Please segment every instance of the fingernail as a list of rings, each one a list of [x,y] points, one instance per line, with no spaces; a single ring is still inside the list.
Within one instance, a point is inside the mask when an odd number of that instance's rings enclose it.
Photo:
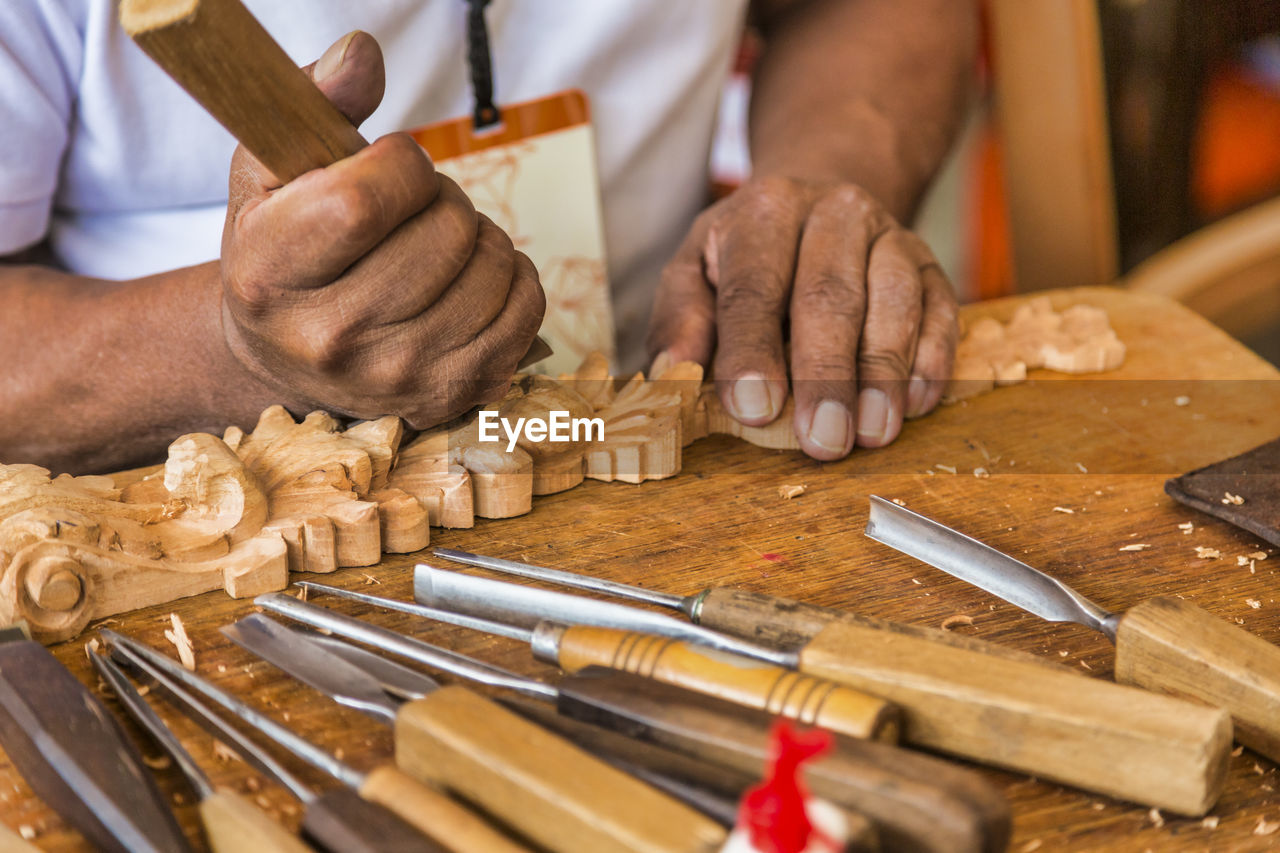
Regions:
[[[916,417],[922,414],[926,395],[928,391],[928,381],[918,376],[913,376],[909,381],[907,390],[906,401],[907,417]]]
[[[890,409],[888,397],[884,392],[876,389],[864,389],[859,396],[859,412],[858,435],[859,440],[871,443],[882,443],[887,432]]]
[[[735,381],[731,394],[735,417],[739,419],[754,419],[772,417],[776,414],[768,383],[762,374],[748,372]]]
[[[325,80],[341,69],[348,49],[358,31],[353,31],[340,40],[329,47],[315,65],[313,72],[313,78],[318,82]]]
[[[836,401],[824,400],[815,408],[809,431],[809,442],[833,453],[844,453],[848,449],[851,424],[851,417],[846,407]]]

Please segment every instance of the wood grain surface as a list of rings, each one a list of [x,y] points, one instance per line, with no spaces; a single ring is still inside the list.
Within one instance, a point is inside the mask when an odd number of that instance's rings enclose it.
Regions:
[[[536,500],[532,512],[520,518],[478,522],[474,529],[433,531],[433,544],[583,572],[684,594],[726,584],[934,628],[941,626],[1041,655],[1095,678],[1111,677],[1115,651],[1105,637],[1077,625],[1048,623],[863,537],[869,493],[897,499],[1063,579],[1105,607],[1120,611],[1154,595],[1177,595],[1274,643],[1280,642],[1279,553],[1245,532],[1174,503],[1161,489],[1166,478],[1245,450],[1280,435],[1280,374],[1194,314],[1162,300],[1105,288],[1055,293],[1059,308],[1079,301],[1104,306],[1129,352],[1124,368],[1100,379],[1064,379],[1036,373],[1027,385],[1003,388],[908,424],[896,444],[833,464],[816,463],[793,451],[765,451],[728,438],[710,438],[688,448],[680,477],[638,486],[589,482],[569,492]],[[1014,808],[1013,851],[1267,850],[1280,844],[1280,781],[1274,764],[1246,749],[1230,761],[1225,792],[1205,824],[1006,772],[982,770],[1003,790]],[[181,615],[193,642],[198,672],[241,695],[366,771],[393,754],[388,728],[333,703],[230,644],[216,629],[253,608],[217,592],[111,619],[109,626],[162,648],[171,610]],[[332,600],[332,607],[529,674],[553,678],[555,670],[533,660],[526,644]],[[296,826],[297,803],[237,761],[216,757],[210,739],[162,703],[155,704],[217,783],[246,794]],[[89,847],[38,800],[6,760],[0,760],[0,821],[15,830],[28,825],[42,850],[81,851]],[[412,554],[368,568],[340,569],[324,581],[392,597],[411,598]],[[172,768],[156,771],[192,840],[202,845],[192,798]],[[79,643],[66,643],[53,652],[88,683],[95,683]],[[1009,316],[1015,302],[1006,300],[966,309],[965,316]],[[782,501],[776,489],[783,482],[808,486],[802,496]],[[1242,567],[1235,558],[1261,549],[1271,557]],[[1197,557],[1196,546],[1218,549],[1219,559]],[[332,783],[301,767],[300,774],[322,786]]]

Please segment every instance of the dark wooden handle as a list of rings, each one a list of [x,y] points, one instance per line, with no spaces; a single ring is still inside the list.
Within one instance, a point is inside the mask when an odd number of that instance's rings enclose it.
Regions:
[[[807,780],[814,793],[871,819],[885,845],[893,849],[960,853],[1004,850],[1010,834],[1010,815],[1004,799],[980,776],[937,760],[885,744],[837,736],[837,750],[808,766]],[[565,715],[760,777],[769,753],[768,733],[773,718],[766,713],[620,671],[591,667],[561,681],[559,708]]]
[[[1183,600],[1163,595],[1138,604],[1123,615],[1117,631],[1115,676],[1118,681],[1176,695],[1191,697],[1228,710],[1233,717],[1236,740],[1273,760],[1280,760],[1280,648]]]
[[[841,622],[918,638],[996,657],[1038,664],[1063,672],[1076,672],[1049,659],[974,637],[929,627],[896,622],[739,589],[720,587],[709,590],[703,598],[698,615],[698,624],[780,649],[793,649],[805,645],[833,622]]]
[[[123,0],[120,9],[120,22],[133,40],[284,184],[312,169],[321,168],[361,150],[367,143],[353,125],[338,111],[238,0]]]
[[[361,798],[349,788],[341,788],[324,793],[309,804],[303,820],[302,831],[306,838],[320,848],[331,853],[450,853],[447,849],[430,840],[387,808]]]
[[[29,640],[0,644],[0,744],[33,790],[98,849],[123,853],[182,851],[190,849],[171,812],[144,765],[141,756],[103,704],[42,646]]]

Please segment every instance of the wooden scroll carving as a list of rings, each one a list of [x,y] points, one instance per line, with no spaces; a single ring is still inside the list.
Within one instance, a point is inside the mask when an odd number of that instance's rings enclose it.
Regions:
[[[312,412],[299,423],[281,406],[265,410],[251,433],[230,427],[221,439],[207,434],[184,435],[171,444],[165,465],[108,476],[53,477],[33,465],[0,465],[0,624],[26,619],[34,636],[49,643],[76,636],[90,620],[219,588],[236,598],[286,587],[289,571],[330,572],[339,567],[374,565],[384,553],[410,553],[429,545],[429,527],[471,528],[476,518],[506,518],[530,511],[534,497],[571,489],[587,479],[636,483],[678,475],[684,446],[707,435],[728,434],[769,449],[796,449],[789,407],[766,427],[743,427],[728,415],[698,364],[657,362],[647,380],[642,374],[615,380],[601,354],[561,377],[518,376],[504,399],[448,426],[422,433],[402,448],[403,424],[393,416],[345,427],[325,412]],[[1025,378],[1028,368],[1043,366],[1066,372],[1102,371],[1119,366],[1125,351],[1100,310],[1078,305],[1058,315],[1044,298],[1022,306],[1007,326],[988,319],[976,322],[961,341],[956,376],[947,394],[957,399]],[[538,442],[525,435],[482,442],[483,419],[548,419],[553,411],[600,423],[602,433],[564,442]]]

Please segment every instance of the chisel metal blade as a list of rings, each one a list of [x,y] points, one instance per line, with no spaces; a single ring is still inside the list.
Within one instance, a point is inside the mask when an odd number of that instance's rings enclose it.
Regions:
[[[367,649],[353,645],[341,639],[302,627],[290,627],[291,631],[307,642],[359,668],[380,682],[382,688],[393,696],[403,699],[416,699],[432,692],[440,686],[439,682],[427,674],[414,670]]]
[[[399,704],[384,691],[379,680],[362,669],[317,647],[279,623],[260,614],[253,614],[219,630],[232,641],[343,705],[389,722],[395,719]]]
[[[1119,616],[1104,609],[1058,580],[981,542],[883,498],[871,495],[869,520],[865,532],[867,536],[980,588],[1049,621],[1078,623],[1102,632],[1114,640]]]

